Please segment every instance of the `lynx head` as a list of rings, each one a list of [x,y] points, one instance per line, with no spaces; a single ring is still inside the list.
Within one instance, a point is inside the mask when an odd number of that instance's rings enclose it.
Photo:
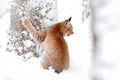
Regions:
[[[69,36],[73,34],[74,32],[73,33],[73,28],[71,22],[71,16],[70,18],[65,20],[64,22],[63,20],[63,26],[62,33],[63,31],[63,36]]]

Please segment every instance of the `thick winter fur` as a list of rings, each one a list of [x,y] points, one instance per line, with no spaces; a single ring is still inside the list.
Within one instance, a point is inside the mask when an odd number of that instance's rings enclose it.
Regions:
[[[62,70],[67,69],[68,69],[69,65],[69,60],[70,62],[69,55],[68,46],[64,38],[62,38],[66,35],[68,36],[72,34],[73,34],[73,30],[72,26],[70,22],[71,20],[71,16],[70,18],[66,20],[55,24],[50,27],[45,29],[40,33],[35,30],[32,25],[28,19],[24,19],[22,20],[22,24],[26,27],[27,31],[33,35],[36,41],[40,43],[40,45],[41,43],[44,50],[42,62],[42,65],[44,69],[48,69],[51,65],[55,70],[55,72],[60,73]]]

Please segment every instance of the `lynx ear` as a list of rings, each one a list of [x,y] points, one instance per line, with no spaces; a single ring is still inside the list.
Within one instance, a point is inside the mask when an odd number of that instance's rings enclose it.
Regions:
[[[71,17],[66,20],[65,21],[65,25],[66,25],[71,21]]]
[[[71,17],[67,20],[70,21],[71,21]]]

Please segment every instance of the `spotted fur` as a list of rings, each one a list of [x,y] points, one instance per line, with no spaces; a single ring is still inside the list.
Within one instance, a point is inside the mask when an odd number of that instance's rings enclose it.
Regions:
[[[67,69],[68,69],[69,65],[69,61],[70,61],[69,55],[68,46],[64,38],[64,36],[67,36],[65,35],[70,36],[72,33],[73,35],[73,30],[72,26],[70,22],[71,20],[71,16],[70,18],[61,22],[59,22],[53,25],[48,28],[45,29],[41,32],[40,33],[35,30],[32,25],[28,19],[24,19],[22,20],[22,24],[26,27],[27,31],[33,35],[35,39],[38,43],[42,44],[43,49],[44,49],[42,61],[42,65],[44,69],[48,69],[51,65],[55,70],[55,72],[60,73],[62,70]]]

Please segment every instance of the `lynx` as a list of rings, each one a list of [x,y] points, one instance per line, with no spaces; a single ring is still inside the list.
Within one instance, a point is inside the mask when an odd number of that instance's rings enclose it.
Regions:
[[[44,49],[42,57],[42,63],[41,63],[43,68],[45,69],[49,69],[49,68],[51,65],[54,70],[55,68],[55,72],[59,73],[69,68],[69,64],[70,60],[69,55],[68,46],[64,38],[64,36],[69,36],[73,34],[73,28],[71,22],[70,24],[71,20],[71,16],[70,18],[58,23],[54,24],[48,28],[45,29],[41,32],[37,32],[33,27],[31,23],[28,19],[24,19],[23,18],[22,23],[29,33],[31,33],[36,41],[41,45],[42,45],[43,49]]]

